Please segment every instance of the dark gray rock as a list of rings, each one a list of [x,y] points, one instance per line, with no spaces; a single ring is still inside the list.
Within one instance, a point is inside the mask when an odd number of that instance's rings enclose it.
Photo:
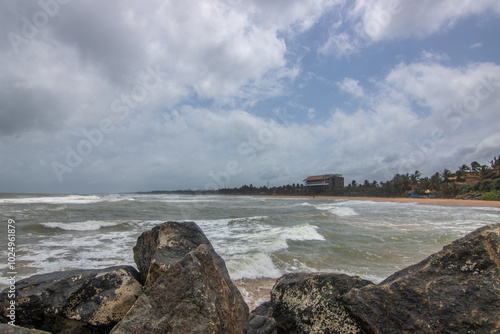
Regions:
[[[142,292],[142,287],[138,280],[139,276],[135,268],[128,266],[119,266],[104,269],[86,270],[76,270],[37,275],[16,282],[16,292],[17,296],[15,324],[32,328],[40,329],[56,333],[108,333],[122,318],[128,311]],[[8,323],[6,308],[9,302],[6,289],[0,295],[0,321]]]
[[[115,334],[122,333],[152,334],[159,333],[214,333],[241,334],[246,333],[248,326],[248,307],[235,285],[228,279],[219,265],[215,261],[211,247],[202,243],[199,247],[188,253],[178,262],[169,266],[165,272],[144,293],[137,301],[124,318],[111,332]]]
[[[250,313],[249,320],[249,328],[247,334],[277,334],[277,328],[275,320],[272,317],[272,303],[269,301],[263,303],[257,307]]]
[[[5,334],[51,334],[51,333],[34,329],[30,329],[22,327],[6,324],[0,323],[0,333]]]
[[[134,253],[134,259],[144,284],[144,289],[152,286],[157,279],[171,266],[183,259],[186,254],[195,249],[202,244],[206,244],[212,253],[215,261],[220,268],[224,276],[229,280],[229,275],[226,268],[224,260],[215,252],[210,242],[199,227],[193,222],[166,222],[153,228],[152,230],[142,233],[133,249]]]
[[[317,273],[313,274],[301,273],[283,275],[276,283],[271,293],[272,314],[277,323],[278,333],[362,333],[359,326],[342,305],[341,296],[354,288],[359,288],[373,284],[360,278],[341,274]]]
[[[277,330],[276,323],[274,319],[270,317],[259,315],[255,313],[251,313],[248,320],[249,322],[249,328],[246,334],[277,334]]]
[[[266,301],[254,309],[251,313],[263,316],[272,317],[272,313],[273,309],[272,310],[272,305],[271,301]]]
[[[352,290],[344,296],[345,306],[358,319],[364,330],[375,333],[500,333],[500,223],[483,227],[450,244],[421,262],[395,273],[380,284]]]

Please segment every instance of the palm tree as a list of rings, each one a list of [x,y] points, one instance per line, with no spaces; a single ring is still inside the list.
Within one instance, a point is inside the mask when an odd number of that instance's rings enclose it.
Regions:
[[[433,190],[438,190],[440,185],[442,182],[442,178],[440,173],[438,172],[435,173],[435,174],[431,176],[430,181],[430,186],[432,189]]]
[[[417,169],[410,177],[412,184],[416,184],[420,180],[421,174]]]
[[[475,161],[471,163],[471,170],[474,174],[475,176],[478,171],[480,171],[481,167],[481,166],[477,161]]]
[[[460,168],[459,166],[459,171],[462,171],[460,172],[465,173],[471,170],[468,165],[463,164]]]
[[[486,165],[482,165],[480,169],[480,176],[481,180],[487,179],[490,178],[491,171],[492,171],[490,167]]]
[[[500,154],[498,157],[494,157],[494,158],[490,163],[492,170],[492,178],[499,178],[500,176]]]
[[[467,165],[463,164],[457,171],[456,173],[457,175],[457,182],[466,182],[467,178],[467,172],[471,170],[470,169]]]
[[[419,188],[423,190],[422,191],[430,190],[431,186],[431,182],[429,178],[430,177],[425,177],[421,179],[420,178],[420,183]]]
[[[443,180],[445,183],[449,183],[450,181],[451,171],[448,169],[444,169],[443,173],[442,174]]]

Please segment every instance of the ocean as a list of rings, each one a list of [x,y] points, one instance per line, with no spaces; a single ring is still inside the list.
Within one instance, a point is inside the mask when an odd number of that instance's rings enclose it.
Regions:
[[[0,217],[4,231],[0,235],[0,248],[4,254],[0,269],[0,289],[7,287],[9,274],[7,225],[9,219],[15,220],[15,269],[17,280],[36,274],[63,270],[101,268],[118,265],[134,265],[132,248],[140,234],[165,221],[194,221],[199,225],[225,261],[232,279],[236,282],[251,308],[266,299],[275,279],[286,273],[297,272],[335,272],[359,276],[377,283],[396,271],[415,263],[440,250],[445,245],[484,225],[499,222],[500,208],[482,207],[456,207],[362,200],[336,200],[309,198],[273,198],[237,196],[138,194],[78,195],[40,195],[0,194]]]

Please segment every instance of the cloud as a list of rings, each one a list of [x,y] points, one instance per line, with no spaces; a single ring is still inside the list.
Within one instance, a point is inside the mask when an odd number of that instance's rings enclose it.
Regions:
[[[330,32],[329,38],[323,45],[318,48],[318,53],[325,55],[332,54],[339,58],[344,57],[348,59],[351,56],[359,53],[362,47],[362,45],[357,38],[353,38],[352,34],[341,32]]]
[[[488,12],[500,13],[500,4],[494,0],[482,0],[471,2],[466,0],[408,1],[370,0],[359,0],[351,11],[350,16],[352,20],[360,20],[358,24],[359,32],[365,33],[374,41],[398,38],[417,37],[424,37],[452,27],[460,20],[475,15]]]
[[[396,168],[402,170],[412,168],[426,171],[435,170],[444,165],[451,169],[467,161],[480,151],[476,150],[467,155],[452,152],[450,148],[457,147],[476,147],[484,141],[491,142],[491,138],[496,137],[497,130],[492,125],[497,123],[495,114],[500,106],[500,68],[497,64],[487,63],[470,64],[464,67],[448,67],[441,64],[429,62],[418,62],[409,64],[400,64],[388,73],[380,85],[386,91],[402,95],[410,109],[401,108],[400,111],[415,119],[397,123],[407,134],[399,138],[410,146],[399,151],[401,157],[397,162],[385,167],[392,169]],[[382,110],[378,100],[373,106],[378,110]],[[399,106],[403,105],[400,101]]]
[[[462,67],[447,67],[437,63],[418,62],[410,64],[399,64],[386,76],[386,82],[394,87],[398,87],[404,95],[430,110],[432,114],[436,117],[435,121],[441,123],[446,119],[450,110],[471,117],[479,117],[490,120],[494,113],[492,107],[497,101],[499,96],[498,85],[500,74],[500,67],[492,63],[477,63]]]
[[[472,44],[469,46],[469,49],[477,49],[482,47],[483,45],[483,43],[479,42]]]
[[[343,81],[338,83],[338,85],[341,90],[346,92],[357,98],[360,98],[364,96],[364,92],[363,87],[359,86],[359,82],[360,81],[345,77]]]
[[[252,183],[256,185],[297,183],[310,174],[326,172],[342,172],[347,179],[387,181],[396,173],[412,172],[418,169],[425,175],[432,173],[444,166],[453,169],[471,159],[476,161],[478,155],[490,158],[495,154],[498,132],[491,124],[497,124],[497,111],[500,106],[500,66],[487,63],[475,64],[464,67],[451,67],[429,61],[397,65],[378,80],[371,80],[374,88],[361,95],[359,81],[346,77],[342,83],[360,105],[355,112],[335,108],[329,118],[311,123],[282,122],[278,119],[257,116],[242,110],[219,111],[185,105],[177,107],[168,113],[148,112],[134,113],[122,122],[116,122],[114,131],[104,134],[99,145],[92,145],[90,155],[81,155],[81,162],[72,167],[67,164],[68,152],[77,152],[82,141],[90,141],[88,134],[75,132],[73,138],[56,138],[47,132],[7,138],[0,146],[4,159],[1,172],[12,185],[26,179],[25,171],[30,171],[28,180],[41,187],[46,183],[61,191],[77,188],[81,191],[123,191],[157,189],[212,188],[216,186],[239,186],[245,183]],[[63,173],[63,182],[58,182],[53,167],[53,161],[68,166],[72,171]],[[469,112],[465,104],[467,95],[477,99],[479,105]],[[429,111],[422,114],[414,108],[415,100]],[[468,147],[474,151],[455,151],[449,148]],[[94,133],[97,127],[88,127],[86,133]],[[463,108],[454,109],[457,103],[463,103]],[[21,148],[25,150],[21,156],[15,153]],[[483,86],[484,79],[490,86]]]
[[[309,108],[308,111],[308,119],[313,120],[315,118],[316,114],[316,112],[314,108]]]
[[[452,26],[460,19],[488,11],[498,12],[498,5],[493,1],[461,2],[439,1],[401,2],[384,26],[368,35],[369,19],[382,19],[388,1],[358,1],[353,5],[345,1],[291,1],[191,0],[180,2],[154,0],[141,4],[128,0],[112,0],[105,3],[73,2],[63,5],[31,36],[24,36],[26,20],[33,21],[34,14],[45,10],[38,3],[29,1],[2,2],[2,31],[15,33],[26,39],[16,51],[6,37],[0,41],[0,170],[2,191],[104,192],[229,186],[297,183],[310,174],[329,172],[343,173],[347,180],[386,180],[398,172],[434,172],[445,164],[448,168],[493,154],[498,137],[498,122],[500,70],[497,64],[485,62],[450,65],[451,54],[423,51],[410,62],[395,64],[387,61],[367,78],[358,71],[311,57],[309,50],[316,48],[325,55],[333,53],[348,57],[370,43],[408,37],[422,37]],[[294,82],[302,72],[309,80]],[[318,33],[331,19],[333,26]],[[303,117],[289,114],[291,110],[298,110]],[[325,91],[315,90],[320,82]]]
[[[325,55],[332,54],[338,57],[349,57],[359,53],[366,47],[378,42],[392,40],[398,40],[410,38],[422,38],[448,30],[455,26],[459,21],[477,15],[488,13],[500,14],[500,2],[493,0],[481,0],[472,2],[465,0],[426,0],[420,1],[398,0],[358,0],[353,3],[344,2],[341,10],[335,9],[341,14],[341,19],[335,20],[332,24],[328,38],[318,49],[318,53]]]
[[[128,93],[141,80],[148,66],[159,66],[167,74],[162,83],[163,98],[156,96],[158,104],[168,108],[187,98],[196,98],[224,105],[243,99],[247,103],[282,94],[286,81],[293,80],[301,69],[285,60],[287,48],[281,32],[303,31],[313,24],[328,2],[319,0],[305,4],[299,1],[276,3],[272,5],[247,4],[252,8],[244,9],[246,2],[206,1],[185,1],[181,3],[154,1],[138,6],[134,1],[111,1],[97,5],[91,2],[72,2],[59,6],[52,17],[38,4],[28,2],[22,6],[17,2],[3,3],[4,13],[15,13],[18,20],[8,19],[2,22],[3,30],[16,34],[26,40],[15,48],[4,46],[0,71],[4,87],[8,86],[0,96],[0,119],[5,120],[2,124],[0,135],[37,129],[56,131],[63,128],[67,122],[85,124],[100,118],[109,111],[109,105],[116,98]],[[37,29],[32,18],[41,12],[49,20]],[[90,114],[74,115],[83,105],[88,105],[91,100]],[[28,30],[25,26],[34,27],[37,33],[32,36],[25,36]],[[281,12],[280,20],[272,19],[271,13]],[[7,95],[14,88],[16,93]]]

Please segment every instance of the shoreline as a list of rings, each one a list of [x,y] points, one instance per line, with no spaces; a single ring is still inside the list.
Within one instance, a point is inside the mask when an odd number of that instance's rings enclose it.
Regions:
[[[358,200],[363,201],[386,202],[411,203],[416,203],[422,205],[453,206],[451,207],[496,207],[500,208],[500,201],[465,200],[459,199],[428,198],[416,198],[370,197],[329,196],[310,196],[276,195],[223,195],[226,196],[246,196],[260,198],[275,198],[298,199],[308,199],[337,200]]]

